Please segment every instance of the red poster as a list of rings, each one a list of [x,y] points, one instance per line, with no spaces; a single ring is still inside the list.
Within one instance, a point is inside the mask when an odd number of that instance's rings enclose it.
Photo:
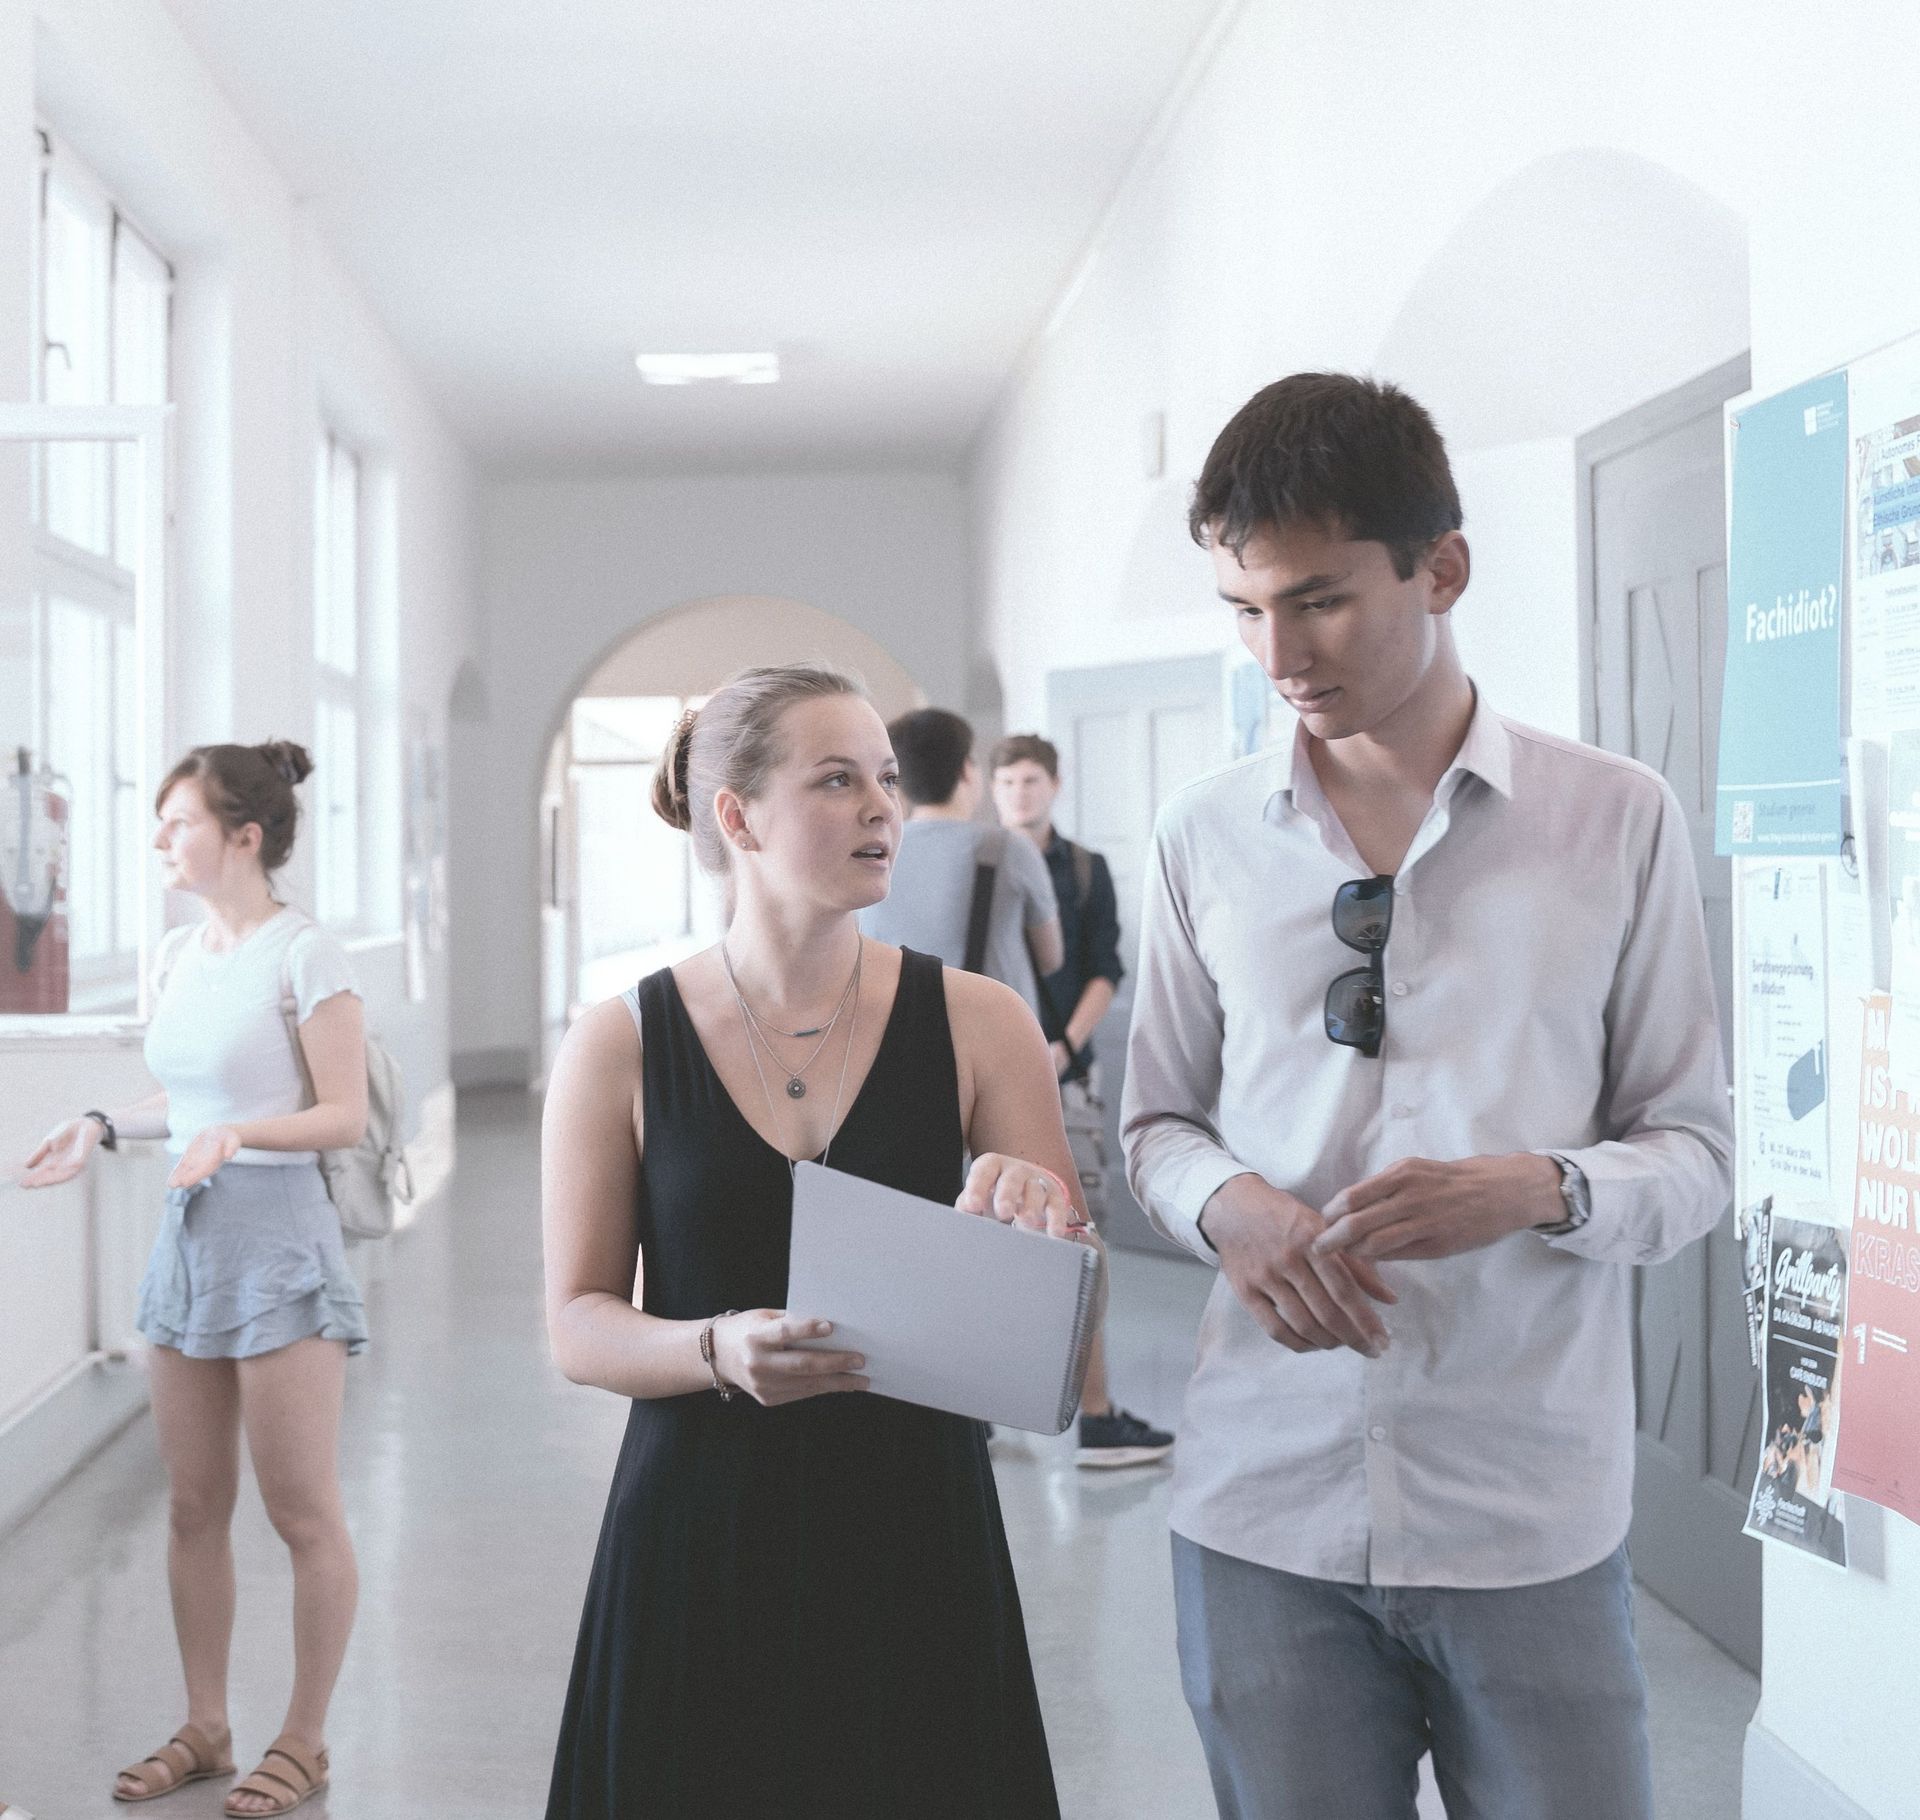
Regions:
[[[1836,1488],[1879,1503],[1920,1524],[1920,1108],[1889,1079],[1886,1032],[1891,1001],[1885,994],[1867,999],[1860,1095],[1859,1168],[1851,1235],[1847,1327],[1843,1352],[1845,1420],[1840,1428],[1833,1482]]]

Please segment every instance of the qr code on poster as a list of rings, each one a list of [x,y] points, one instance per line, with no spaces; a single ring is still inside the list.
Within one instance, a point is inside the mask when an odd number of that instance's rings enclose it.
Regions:
[[[1751,843],[1754,835],[1754,804],[1750,799],[1734,802],[1731,820],[1731,842],[1736,845]]]

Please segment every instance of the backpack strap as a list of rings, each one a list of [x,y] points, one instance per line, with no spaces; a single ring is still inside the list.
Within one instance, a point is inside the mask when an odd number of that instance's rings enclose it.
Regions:
[[[999,870],[1005,853],[1005,830],[995,828],[988,831],[976,849],[976,862],[963,969],[975,973],[983,972],[988,938],[992,900]]]
[[[188,942],[194,938],[197,924],[184,924],[164,932],[156,951],[152,993],[156,1002],[163,993]]]
[[[279,979],[281,1013],[286,1024],[294,1056],[302,1081],[309,1107],[318,1104],[317,1092],[309,1070],[299,1034],[298,1003],[292,982],[291,965],[291,947],[300,938],[297,931],[294,938],[283,947]]]

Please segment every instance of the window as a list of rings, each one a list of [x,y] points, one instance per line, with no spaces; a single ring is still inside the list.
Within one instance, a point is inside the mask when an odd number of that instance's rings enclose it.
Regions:
[[[653,697],[583,697],[575,701],[570,718],[572,821],[577,847],[579,976],[575,990],[576,1002],[587,1004],[622,990],[643,973],[673,963],[711,939],[719,930],[717,895],[696,868],[690,841],[656,816],[650,802],[654,773],[667,739],[682,712],[705,698]]]
[[[357,927],[362,921],[360,844],[361,712],[361,651],[360,462],[355,454],[331,435],[322,438],[317,450],[315,520],[315,591],[316,731],[311,809],[317,850],[316,917],[339,930]]]
[[[402,815],[396,486],[390,467],[330,431],[316,443],[314,528],[315,771],[307,787],[308,827],[317,849],[315,914],[339,932],[361,935],[397,934],[402,922]]]
[[[64,848],[64,919],[38,934],[32,948],[39,978],[30,986],[24,968],[0,984],[0,1010],[43,1009],[112,1013],[136,1009],[146,850],[141,711],[145,678],[138,586],[149,523],[142,486],[145,460],[159,473],[158,447],[106,433],[9,444],[0,543],[6,557],[0,600],[0,738],[8,784],[0,852],[14,860],[37,844]],[[167,394],[171,270],[92,176],[57,140],[43,131],[38,242],[33,271],[36,404],[80,409],[165,403]],[[40,913],[23,874],[8,878],[8,919],[32,927]]]

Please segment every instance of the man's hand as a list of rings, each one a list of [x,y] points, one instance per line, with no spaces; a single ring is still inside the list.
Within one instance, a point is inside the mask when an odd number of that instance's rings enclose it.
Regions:
[[[1318,1256],[1342,1256],[1349,1260],[1422,1260],[1450,1256],[1491,1245],[1511,1233],[1563,1218],[1559,1166],[1551,1157],[1523,1153],[1499,1157],[1483,1156],[1448,1162],[1408,1158],[1334,1196],[1325,1209],[1329,1224],[1312,1246]]]
[[[1208,1201],[1201,1215],[1203,1233],[1215,1250],[1231,1286],[1258,1323],[1276,1342],[1296,1352],[1350,1348],[1377,1358],[1389,1344],[1387,1330],[1368,1301],[1390,1304],[1398,1300],[1369,1262],[1356,1258],[1317,1254],[1313,1244],[1326,1227],[1322,1216],[1293,1196],[1250,1173],[1231,1178]]]
[[[1065,1041],[1055,1041],[1050,1044],[1050,1050],[1057,1078],[1064,1078],[1073,1064],[1073,1052]]]

